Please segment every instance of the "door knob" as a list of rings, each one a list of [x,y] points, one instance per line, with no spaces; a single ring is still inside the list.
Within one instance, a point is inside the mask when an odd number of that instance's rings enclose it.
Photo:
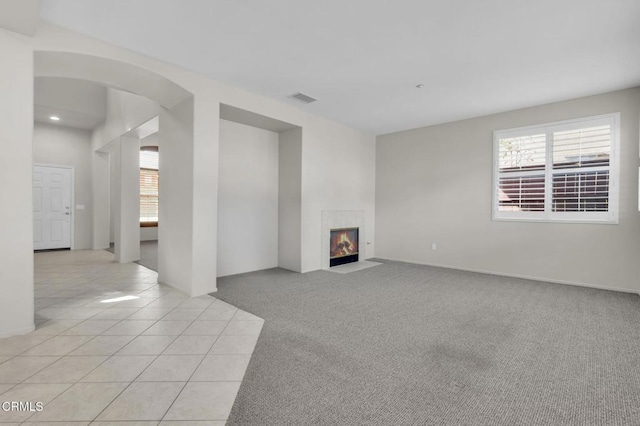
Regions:
[[[65,215],[70,215],[70,212],[66,212]]]

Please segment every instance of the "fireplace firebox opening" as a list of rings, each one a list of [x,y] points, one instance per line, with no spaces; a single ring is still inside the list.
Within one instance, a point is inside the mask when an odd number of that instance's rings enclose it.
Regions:
[[[332,267],[348,263],[357,262],[359,259],[359,244],[358,240],[359,234],[359,228],[344,228],[340,229],[331,229],[330,234],[330,267]]]

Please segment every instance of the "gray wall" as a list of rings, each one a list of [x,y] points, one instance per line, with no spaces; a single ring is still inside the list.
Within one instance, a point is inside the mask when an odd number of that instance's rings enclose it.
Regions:
[[[610,93],[450,123],[384,135],[377,137],[376,186],[376,257],[547,280],[639,292],[640,218],[638,211],[638,157],[640,105],[640,87]],[[621,112],[620,153],[620,207],[619,224],[568,224],[492,221],[492,131],[602,114]],[[432,250],[432,243],[437,243],[437,250]]]
[[[74,209],[75,218],[74,237],[74,249],[92,249],[92,204],[91,171],[91,131],[60,126],[40,123],[35,123],[33,139],[33,158],[34,163],[69,166],[74,167],[74,186],[75,206],[82,205],[84,210]]]

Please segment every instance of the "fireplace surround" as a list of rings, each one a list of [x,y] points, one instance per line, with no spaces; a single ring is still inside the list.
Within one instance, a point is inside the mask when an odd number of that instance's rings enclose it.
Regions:
[[[330,267],[332,267],[348,263],[356,262],[358,261],[359,245],[359,228],[345,228],[341,229],[332,229],[330,232]]]
[[[322,268],[327,269],[342,264],[347,263],[345,257],[350,255],[349,262],[359,262],[366,259],[366,239],[365,216],[364,210],[322,210],[321,243]],[[341,256],[336,257],[331,255],[332,231],[352,231],[357,230],[356,241],[351,241],[353,234],[350,238],[348,232],[339,238],[349,238],[349,250],[343,251]],[[345,261],[341,263],[332,262],[332,257]],[[352,243],[356,243],[356,250],[353,250]],[[347,253],[350,249],[353,253]],[[333,250],[336,255],[338,253]]]

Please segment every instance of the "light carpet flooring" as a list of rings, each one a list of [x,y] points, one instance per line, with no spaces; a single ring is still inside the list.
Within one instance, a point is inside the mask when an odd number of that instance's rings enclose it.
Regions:
[[[0,422],[7,424],[38,424],[42,422],[59,422],[54,424],[87,425],[126,424],[133,421],[137,425],[223,425],[229,414],[263,324],[261,319],[211,296],[191,298],[157,282],[157,273],[136,264],[117,264],[107,251],[38,252],[35,256],[35,295],[37,330],[27,335],[0,339],[0,401],[42,402],[45,408],[40,412],[0,412]]]
[[[640,425],[640,299],[638,295],[383,261],[382,265],[347,274],[319,271],[302,274],[276,269],[220,278],[216,297],[265,318],[265,325],[228,421],[235,425]]]

